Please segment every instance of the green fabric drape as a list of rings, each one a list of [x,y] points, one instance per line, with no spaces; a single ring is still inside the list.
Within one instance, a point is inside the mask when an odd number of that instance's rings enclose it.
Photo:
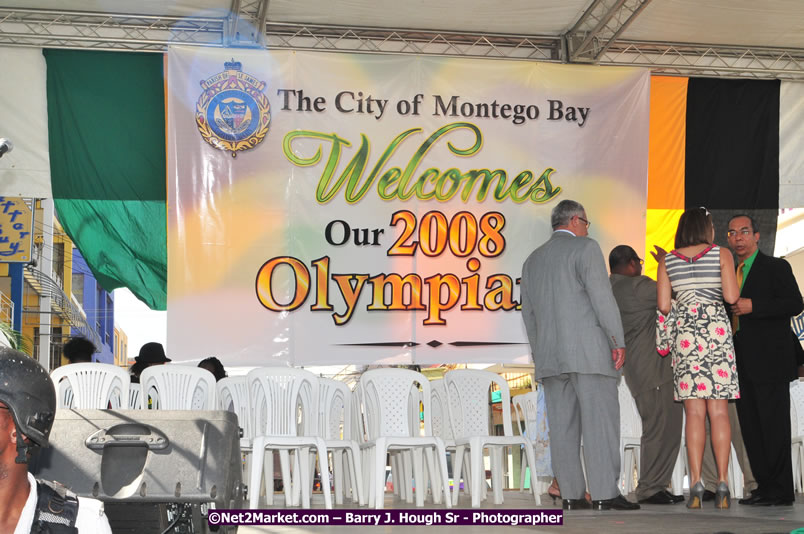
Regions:
[[[120,287],[127,287],[152,309],[166,310],[167,267],[165,126],[163,60],[162,54],[140,54],[63,50],[44,50],[47,67],[47,99],[52,190],[58,217],[65,230],[80,251],[99,283],[108,291]]]

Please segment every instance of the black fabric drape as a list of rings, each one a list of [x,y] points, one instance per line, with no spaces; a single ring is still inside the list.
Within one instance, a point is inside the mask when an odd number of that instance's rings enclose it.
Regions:
[[[706,206],[714,215],[716,231],[716,243],[726,245],[725,234],[729,218],[738,213],[745,213],[754,217],[760,228],[760,248],[764,253],[773,255],[779,204],[779,104],[780,81],[732,80],[693,78],[688,83],[687,110],[685,184],[685,207]]]

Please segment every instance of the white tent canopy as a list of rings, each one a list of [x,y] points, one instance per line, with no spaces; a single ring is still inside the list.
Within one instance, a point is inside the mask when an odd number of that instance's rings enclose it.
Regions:
[[[139,51],[162,51],[170,43],[195,44],[205,46],[256,46],[260,47],[483,57],[610,65],[640,65],[668,74],[751,77],[804,80],[804,3],[799,0],[601,0],[508,0],[504,2],[484,2],[476,0],[444,0],[440,2],[374,0],[19,0],[0,0],[0,46],[88,48]]]

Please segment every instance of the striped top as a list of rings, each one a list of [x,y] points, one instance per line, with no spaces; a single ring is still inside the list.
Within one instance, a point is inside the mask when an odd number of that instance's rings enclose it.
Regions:
[[[674,250],[665,256],[665,264],[672,288],[677,294],[678,302],[684,302],[693,299],[700,301],[721,302],[723,298],[721,278],[720,259],[720,247],[713,244],[706,248],[693,258],[689,258]]]

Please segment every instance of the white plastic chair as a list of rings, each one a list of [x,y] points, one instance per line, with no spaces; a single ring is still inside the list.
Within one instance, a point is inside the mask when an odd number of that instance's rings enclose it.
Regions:
[[[253,425],[248,394],[248,389],[245,375],[224,378],[216,382],[218,405],[219,409],[235,413],[238,418],[238,424],[242,432],[240,439],[240,448],[243,459],[243,470],[244,480],[250,472],[250,464],[253,441]]]
[[[319,382],[315,375],[305,370],[281,367],[253,369],[246,377],[254,424],[253,456],[249,481],[249,508],[258,508],[261,482],[265,470],[266,490],[266,500],[271,504],[273,491],[270,485],[273,475],[273,456],[265,451],[279,450],[287,506],[298,504],[297,495],[301,494],[301,507],[310,508],[312,488],[309,483],[309,450],[314,447],[318,453],[321,487],[327,510],[332,508],[329,479],[328,454],[326,444],[318,434]],[[296,451],[292,484],[289,457],[289,451]]]
[[[447,372],[444,376],[448,393],[450,416],[453,421],[457,451],[454,478],[459,481],[462,468],[464,451],[469,450],[471,479],[471,499],[473,508],[479,507],[485,483],[485,472],[483,460],[483,451],[489,449],[494,504],[503,504],[502,480],[503,476],[503,452],[506,447],[525,448],[528,465],[534,465],[535,461],[533,447],[520,435],[514,435],[512,427],[510,394],[507,382],[497,374],[479,370],[462,369]],[[490,431],[491,410],[490,401],[490,386],[495,383],[501,392],[503,423],[503,436],[492,435]],[[531,485],[535,487],[537,482],[535,473],[531,468]],[[534,491],[535,504],[540,504],[540,495]],[[453,492],[453,503],[457,506],[458,492]]]
[[[549,443],[540,442],[541,438],[539,428],[541,415],[538,409],[539,391],[532,391],[527,393],[514,396],[512,400],[521,434],[533,449],[534,459],[540,457],[544,454],[545,448],[549,453]],[[546,491],[553,477],[546,477],[550,479],[546,482],[539,481],[538,487],[531,484],[531,491],[540,495]],[[520,492],[524,490],[527,467],[526,462],[522,460],[520,472]],[[538,481],[538,473],[534,473]],[[529,467],[534,471],[534,466]]]
[[[795,379],[790,385],[791,440],[791,451],[795,491],[800,492],[804,491],[804,382]]]
[[[184,365],[156,365],[145,368],[140,375],[140,382],[143,394],[142,401],[142,409],[149,409],[147,398],[152,399],[150,409],[168,410],[217,410],[217,389],[214,375],[205,369],[197,367]]]
[[[142,389],[141,384],[137,383],[130,384],[129,397],[129,409],[142,409]]]
[[[351,438],[352,432],[352,409],[351,405],[352,393],[348,386],[343,382],[331,379],[319,378],[319,434],[324,438],[327,450],[333,457],[333,473],[336,504],[343,504],[344,481],[348,480],[353,500],[364,506],[366,501],[363,489],[362,471],[360,461],[359,444]],[[344,458],[345,456],[347,469],[344,471]]]
[[[634,489],[634,469],[639,477],[639,459],[642,429],[642,423],[633,397],[624,379],[621,378],[618,385],[618,394],[620,409],[620,449],[619,447],[621,469],[619,482],[621,490],[626,496]]]
[[[390,451],[391,467],[394,494],[399,496],[412,505],[415,500],[414,483],[421,481],[421,488],[426,491],[427,485],[427,477],[423,468],[423,459],[418,450],[408,449],[409,450]],[[410,435],[414,436],[421,435],[420,407],[422,400],[422,393],[419,389],[418,383],[413,382],[408,399],[408,407]],[[434,492],[434,504],[440,504],[439,492]],[[415,477],[416,472],[423,474],[419,477]],[[423,495],[425,491],[419,493]]]
[[[113,365],[100,363],[78,363],[62,366],[52,371],[50,375],[57,389],[57,408],[87,409],[117,409],[126,408],[128,404],[130,381],[130,376],[124,369]]]
[[[447,391],[444,379],[430,380],[431,392],[431,423],[434,436],[440,437],[444,442],[446,452],[450,453],[450,456],[453,469],[453,474],[456,464],[456,446],[454,436],[454,432],[449,414]],[[460,489],[460,480],[453,480],[453,494]],[[434,485],[440,484],[437,469],[434,478]],[[467,490],[470,484],[467,481]],[[466,477],[468,481],[470,477]]]
[[[439,437],[433,436],[431,422],[431,396],[429,381],[421,374],[411,370],[390,368],[367,370],[360,378],[360,392],[364,427],[368,440],[361,445],[368,471],[368,488],[369,506],[381,510],[384,506],[386,459],[388,453],[395,451],[413,451],[412,465],[416,484],[416,506],[423,506],[426,488],[423,482],[423,462],[420,455],[427,450],[427,466],[431,473],[437,468],[441,470],[440,479],[446,506],[451,507],[444,442]],[[423,417],[424,435],[411,429],[413,420],[418,421],[418,398],[424,407]],[[403,468],[396,471],[394,485],[399,484],[407,470]],[[436,457],[431,453],[435,450]]]

